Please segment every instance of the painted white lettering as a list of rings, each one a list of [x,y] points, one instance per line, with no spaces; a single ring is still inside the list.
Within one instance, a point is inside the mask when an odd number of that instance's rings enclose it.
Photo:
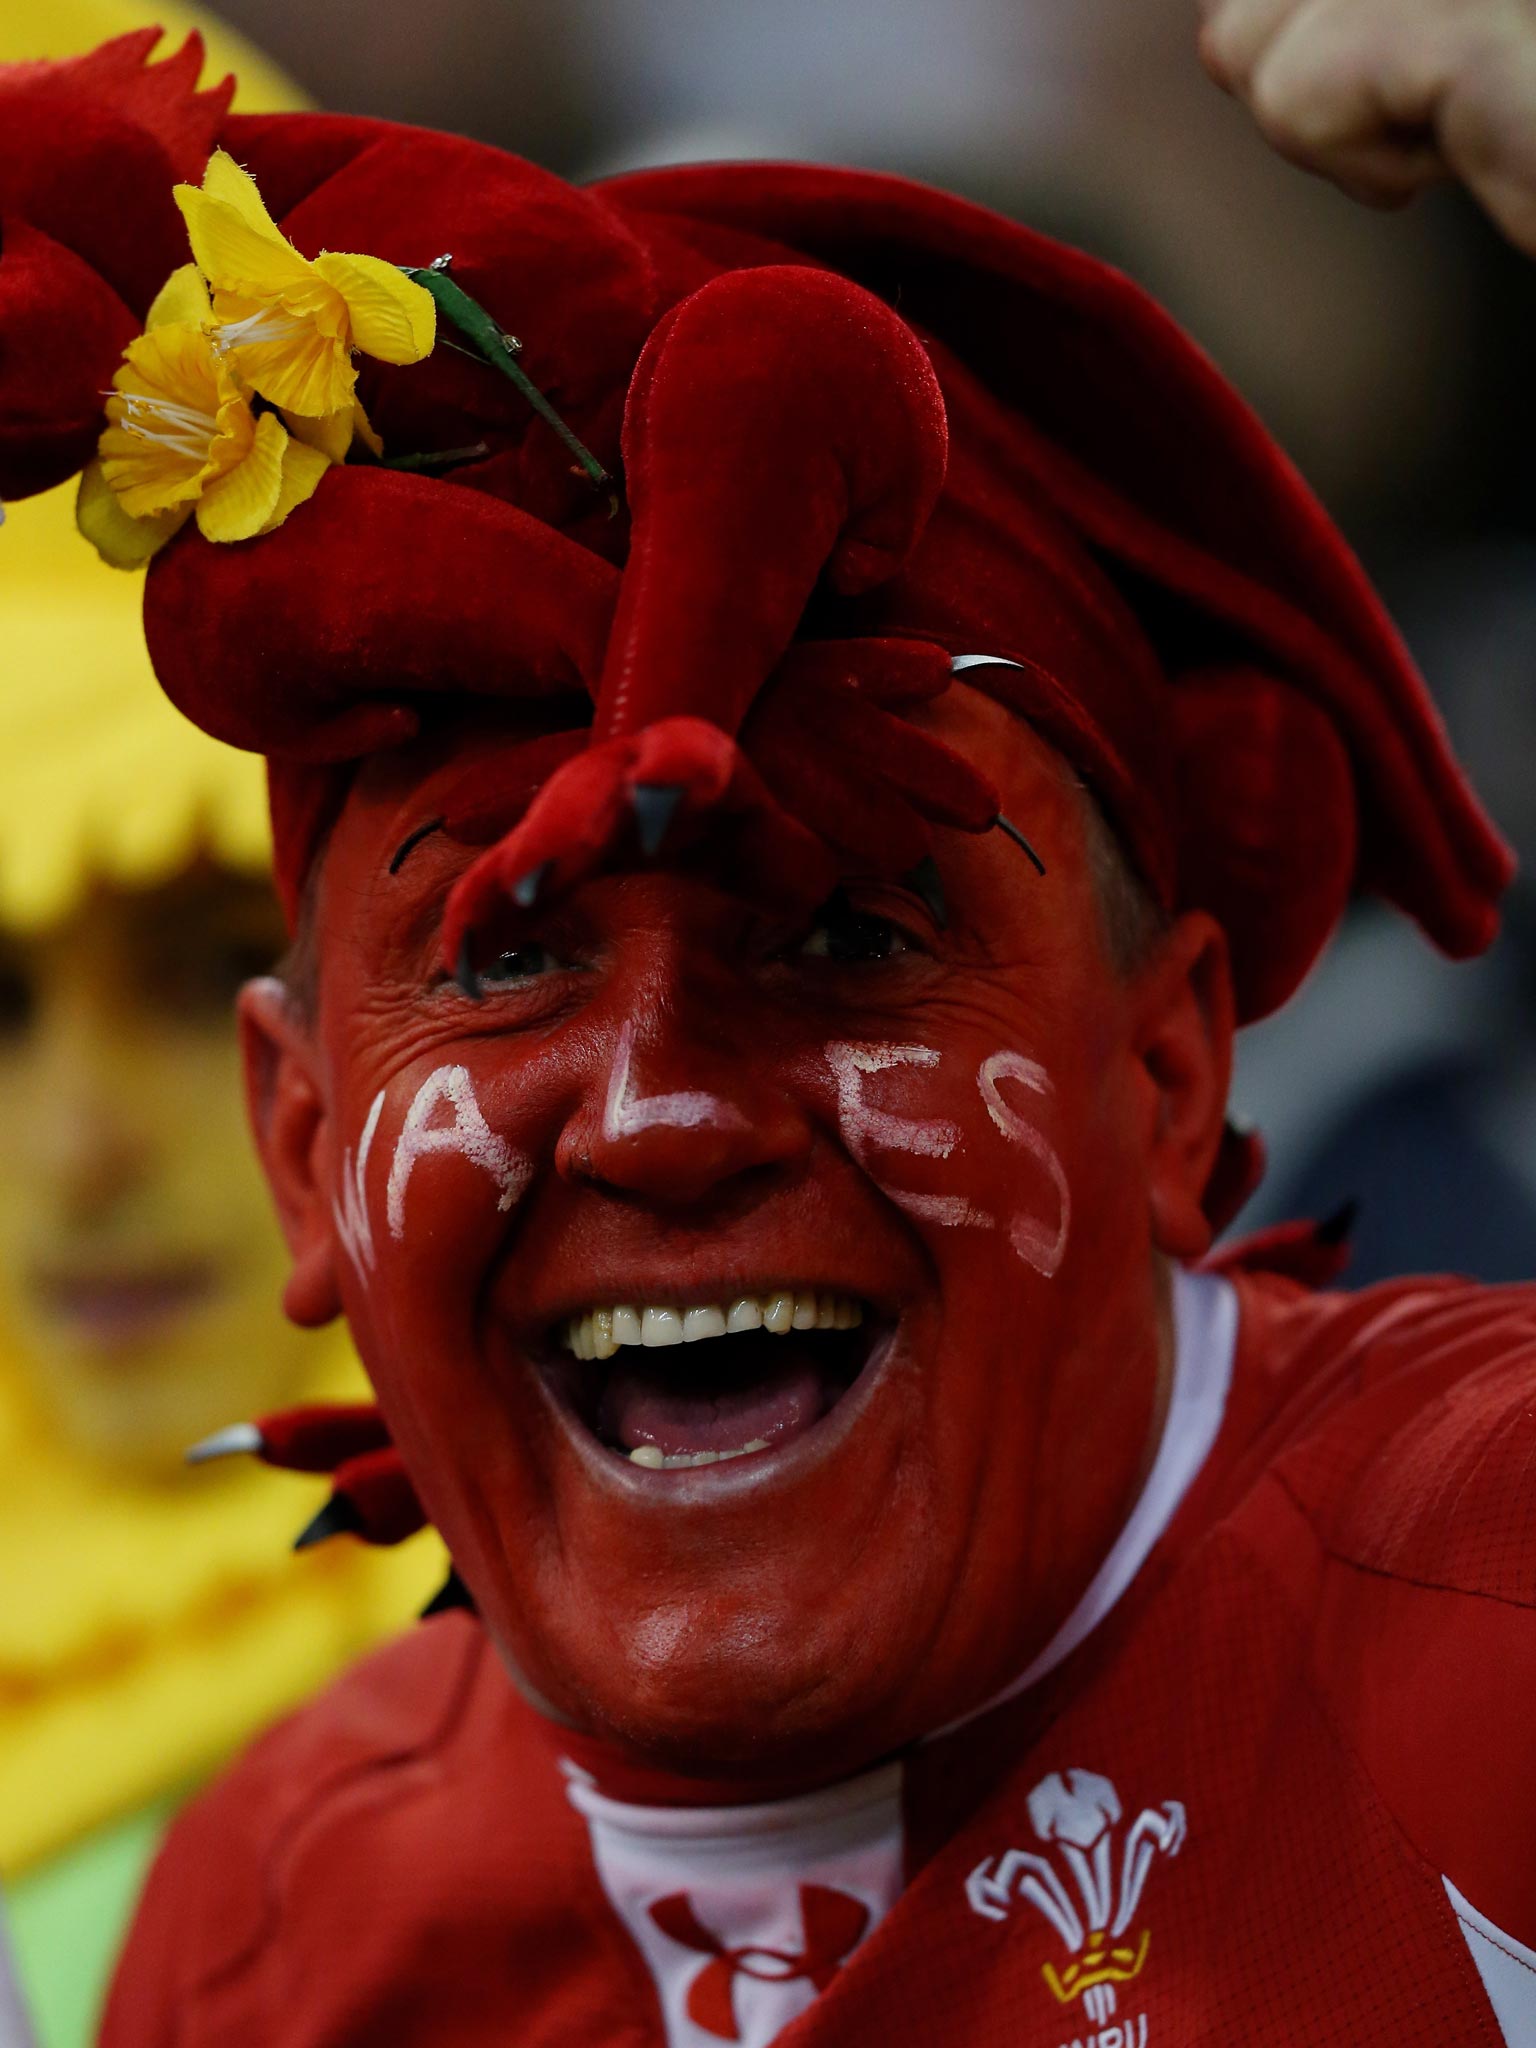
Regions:
[[[958,1126],[945,1120],[913,1120],[873,1108],[863,1098],[864,1077],[907,1065],[930,1070],[939,1066],[940,1054],[936,1049],[917,1045],[835,1043],[826,1046],[825,1053],[837,1083],[839,1122],[846,1145],[862,1163],[868,1151],[883,1149],[904,1150],[919,1156],[949,1158],[961,1136]]]
[[[605,1100],[603,1134],[610,1142],[658,1126],[688,1129],[711,1125],[727,1128],[742,1128],[746,1121],[739,1111],[708,1093],[687,1091],[642,1098],[631,1095],[630,1073],[634,1042],[634,1024],[627,1019],[622,1027]]]
[[[826,1046],[825,1056],[837,1082],[839,1126],[847,1149],[861,1165],[869,1166],[869,1154],[881,1150],[902,1150],[921,1157],[948,1159],[959,1143],[962,1135],[957,1125],[942,1119],[910,1119],[874,1108],[864,1100],[864,1077],[902,1066],[937,1068],[941,1057],[937,1049],[916,1045],[835,1043]],[[947,1227],[991,1227],[992,1219],[961,1196],[913,1193],[881,1184],[889,1198],[910,1213]]]
[[[420,1087],[408,1111],[396,1144],[387,1191],[387,1213],[390,1232],[397,1240],[404,1235],[404,1196],[417,1160],[429,1153],[455,1151],[488,1174],[499,1188],[498,1210],[508,1211],[526,1186],[532,1170],[528,1161],[488,1126],[476,1098],[469,1073],[462,1065],[438,1068]],[[434,1125],[428,1121],[443,1103],[452,1110],[451,1122]]]
[[[978,1074],[978,1086],[989,1113],[998,1130],[1037,1161],[1050,1178],[1057,1198],[1058,1218],[1053,1227],[1025,1214],[1014,1217],[1010,1225],[1010,1243],[1018,1256],[1046,1278],[1053,1277],[1061,1265],[1070,1232],[1071,1204],[1070,1190],[1061,1163],[1042,1133],[1003,1098],[1000,1083],[1010,1079],[1048,1099],[1053,1087],[1043,1066],[1015,1052],[999,1051],[983,1062]]]
[[[360,1277],[366,1279],[374,1267],[375,1253],[366,1196],[366,1170],[371,1147],[378,1125],[385,1098],[382,1088],[374,1098],[362,1131],[355,1163],[349,1148],[342,1160],[340,1201],[333,1201],[333,1213],[339,1234]]]

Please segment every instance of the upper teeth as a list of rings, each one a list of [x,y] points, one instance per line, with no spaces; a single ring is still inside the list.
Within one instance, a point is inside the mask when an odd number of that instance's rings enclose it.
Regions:
[[[786,1289],[760,1295],[741,1295],[727,1303],[687,1307],[627,1304],[595,1308],[570,1320],[562,1333],[564,1345],[579,1359],[608,1359],[623,1345],[660,1347],[764,1328],[779,1335],[794,1329],[849,1329],[863,1322],[863,1306],[857,1299],[843,1295]]]

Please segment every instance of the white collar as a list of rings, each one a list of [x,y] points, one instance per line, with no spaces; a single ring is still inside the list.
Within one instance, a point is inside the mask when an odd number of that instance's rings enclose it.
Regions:
[[[945,1736],[1026,1691],[1061,1664],[1113,1610],[1171,1521],[1216,1441],[1225,1413],[1235,1359],[1238,1313],[1235,1289],[1223,1278],[1175,1267],[1172,1288],[1175,1351],[1172,1386],[1160,1443],[1140,1496],[1091,1582],[1057,1631],[1020,1676],[987,1701],[938,1730],[929,1740]]]

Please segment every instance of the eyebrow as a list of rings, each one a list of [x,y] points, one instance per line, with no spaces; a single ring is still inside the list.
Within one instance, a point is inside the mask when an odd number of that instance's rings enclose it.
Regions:
[[[389,876],[396,875],[413,849],[432,834],[444,828],[446,821],[444,816],[437,816],[416,827],[395,850],[388,865]]]
[[[921,863],[912,878],[929,903],[941,928],[948,922],[936,868],[930,858]],[[396,876],[411,852],[428,837],[445,827],[446,817],[437,816],[414,828],[395,850],[388,865],[389,876]],[[999,812],[993,822],[1022,849],[1042,878],[1047,871],[1043,860],[1024,834]]]

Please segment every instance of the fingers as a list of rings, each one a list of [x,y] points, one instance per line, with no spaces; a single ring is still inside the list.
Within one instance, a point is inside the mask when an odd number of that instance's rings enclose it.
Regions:
[[[1383,208],[1402,204],[1447,173],[1436,123],[1448,85],[1450,50],[1476,16],[1487,13],[1487,0],[1205,0],[1199,52],[1212,76],[1243,101],[1280,156],[1330,179],[1355,198]]]
[[[1401,208],[1428,187],[1445,181],[1449,173],[1439,151],[1431,144],[1389,143],[1338,149],[1332,153],[1327,169],[1320,171],[1346,194],[1361,204],[1384,210]],[[1306,169],[1317,170],[1321,167],[1309,161],[1298,159]]]
[[[1446,82],[1435,60],[1434,39],[1403,34],[1404,18],[1416,10],[1394,0],[1295,0],[1246,75],[1244,94],[1264,134],[1283,154],[1313,170],[1371,185],[1379,175],[1394,183],[1393,164],[1406,179],[1410,162],[1435,149],[1434,116]]]
[[[1246,104],[1276,151],[1371,204],[1397,206],[1450,171],[1463,178],[1501,225],[1527,248],[1536,232],[1536,16],[1527,0],[1201,0],[1200,56],[1215,79]]]
[[[1441,151],[1452,172],[1461,179],[1508,238],[1528,253],[1536,256],[1536,35],[1505,40],[1458,73],[1440,111],[1438,125]]]
[[[1297,9],[1298,0],[1199,0],[1201,23],[1198,46],[1202,62],[1214,81],[1236,96],[1245,97],[1261,57]]]

